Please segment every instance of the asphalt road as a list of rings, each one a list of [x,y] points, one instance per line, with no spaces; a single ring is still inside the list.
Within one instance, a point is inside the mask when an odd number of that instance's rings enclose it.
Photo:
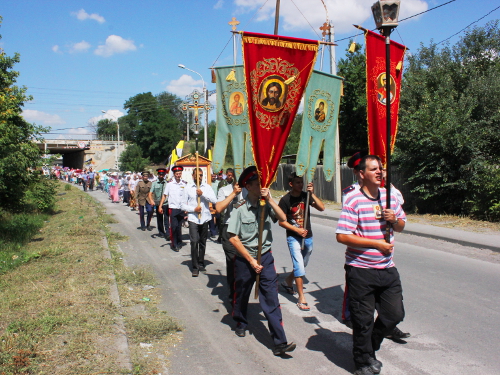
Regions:
[[[165,240],[155,237],[153,232],[139,230],[139,216],[121,204],[112,204],[102,192],[89,192],[102,202],[120,223],[112,225],[113,230],[129,236],[129,241],[120,243],[127,265],[151,265],[158,276],[163,298],[160,307],[179,319],[185,326],[182,343],[174,348],[170,356],[171,364],[169,374],[264,374],[348,374],[353,372],[351,331],[341,323],[341,308],[344,280],[344,246],[337,243],[334,235],[336,221],[313,218],[314,250],[307,268],[306,298],[311,306],[310,312],[302,312],[295,305],[297,299],[279,290],[287,340],[297,342],[297,349],[286,358],[274,357],[271,352],[272,344],[264,317],[253,295],[249,309],[250,334],[241,339],[234,334],[230,308],[223,298],[228,294],[225,281],[225,259],[221,246],[209,240],[207,246],[207,273],[193,279],[190,272],[190,252],[188,232],[184,229],[184,241],[188,244],[178,253],[173,252]],[[500,374],[498,355],[500,339],[500,265],[453,253],[459,246],[402,233],[397,235],[395,261],[402,278],[406,317],[399,327],[413,334],[404,345],[385,340],[377,356],[384,364],[382,373],[387,375],[490,374]],[[273,251],[278,273],[283,274],[291,271],[291,262],[286,243],[284,230],[275,225]],[[481,250],[471,249],[470,253]]]

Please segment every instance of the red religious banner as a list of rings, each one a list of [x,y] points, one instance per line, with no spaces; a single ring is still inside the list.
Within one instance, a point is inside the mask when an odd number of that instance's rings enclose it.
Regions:
[[[386,162],[386,131],[387,127],[386,104],[386,54],[385,37],[371,31],[365,30],[366,48],[366,76],[368,135],[369,153],[380,157],[384,166]],[[391,154],[394,147],[397,131],[401,85],[403,60],[406,47],[391,40],[390,45],[390,91],[391,121]]]
[[[311,75],[316,59],[319,43],[318,41],[279,36],[242,32],[244,70],[248,101],[248,114],[254,159],[259,173],[262,187],[269,187],[274,180],[279,162],[301,100],[303,93]]]

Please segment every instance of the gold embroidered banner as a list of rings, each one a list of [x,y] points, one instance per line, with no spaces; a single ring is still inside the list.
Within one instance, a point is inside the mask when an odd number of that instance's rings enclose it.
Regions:
[[[269,187],[274,180],[284,147],[292,126],[299,104],[315,63],[319,44],[318,41],[279,36],[242,32],[244,70],[248,101],[248,114],[254,159],[258,170],[262,187]]]
[[[386,131],[387,127],[386,104],[386,54],[385,37],[372,31],[366,30],[365,34],[366,44],[367,110],[369,153],[380,157],[384,166],[386,162]],[[394,147],[397,131],[402,73],[402,65],[406,48],[404,45],[391,41],[390,48],[390,88],[391,124],[391,154]]]

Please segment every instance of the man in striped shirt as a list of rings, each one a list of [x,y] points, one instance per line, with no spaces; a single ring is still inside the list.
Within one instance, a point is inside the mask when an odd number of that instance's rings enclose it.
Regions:
[[[382,363],[375,358],[375,352],[379,349],[384,337],[393,330],[404,317],[401,281],[393,261],[394,241],[394,231],[401,232],[405,227],[406,216],[396,197],[392,193],[390,209],[384,208],[386,200],[386,190],[380,187],[382,180],[382,165],[378,156],[368,155],[363,157],[359,165],[362,186],[359,192],[351,194],[345,200],[337,228],[337,241],[347,246],[345,268],[350,294],[349,306],[353,325],[353,355],[356,368],[355,375],[380,374]],[[391,226],[389,243],[385,242],[384,235],[389,222]],[[379,314],[374,322],[375,308]]]

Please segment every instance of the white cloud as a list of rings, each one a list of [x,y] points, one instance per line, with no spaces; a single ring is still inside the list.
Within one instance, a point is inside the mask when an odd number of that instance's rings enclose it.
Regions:
[[[25,120],[31,123],[35,122],[36,123],[46,125],[44,126],[60,125],[67,124],[59,115],[50,114],[36,110],[31,110],[27,109],[22,112],[22,114]]]
[[[80,127],[78,128],[74,128],[68,129],[68,133],[71,134],[83,134],[87,135],[89,132],[88,128]]]
[[[335,33],[345,33],[355,31],[352,25],[357,24],[361,25],[365,22],[370,22],[370,25],[374,26],[371,12],[371,6],[375,0],[323,0],[328,10],[328,17],[332,22],[335,28]],[[326,13],[319,3],[319,8],[316,6],[311,6],[310,0],[296,0],[293,2],[281,2],[280,11],[280,30],[309,30],[313,32],[310,25],[311,24],[319,35],[321,35],[319,28],[327,19]],[[234,3],[237,7],[237,12],[243,13],[254,12],[264,4],[257,14],[256,21],[265,21],[274,17],[275,11],[275,3],[264,0],[234,0]],[[400,19],[424,11],[428,9],[428,2],[421,0],[406,0],[401,2]]]
[[[219,9],[222,8],[223,4],[224,4],[224,0],[218,0],[216,4],[215,4],[213,8],[215,9]]]
[[[135,45],[133,40],[126,40],[119,36],[115,35],[109,35],[104,45],[99,45],[94,52],[95,54],[100,56],[107,57],[111,56],[117,53],[124,53],[130,51],[134,51],[138,48]]]
[[[54,45],[52,48],[52,51],[56,53],[62,53],[62,51],[60,51],[60,49],[58,45]]]
[[[125,115],[124,113],[119,110],[115,109],[110,109],[103,113],[99,116],[97,116],[93,117],[88,120],[88,124],[91,125],[97,124],[100,120],[107,119],[114,121],[115,121],[119,118]]]
[[[83,41],[73,44],[70,49],[70,53],[73,53],[86,52],[90,49],[91,45],[87,42],[83,40]]]
[[[72,12],[71,15],[76,16],[78,20],[85,21],[83,20],[91,19],[96,21],[100,23],[104,23],[105,21],[104,17],[103,17],[96,13],[90,14],[89,14],[83,9],[81,9],[77,12]]]
[[[184,74],[177,80],[171,80],[166,87],[166,91],[177,95],[181,97],[184,97],[192,93],[193,90],[196,89],[201,93],[203,90],[203,84],[202,80],[197,80],[193,79],[190,75]]]

